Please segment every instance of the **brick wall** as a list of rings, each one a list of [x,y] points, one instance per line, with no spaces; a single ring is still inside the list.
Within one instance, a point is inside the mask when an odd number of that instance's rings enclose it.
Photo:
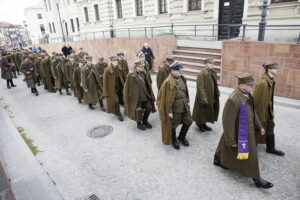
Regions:
[[[223,41],[222,56],[221,81],[221,86],[232,87],[237,87],[237,82],[235,75],[240,72],[246,72],[252,74],[256,80],[264,70],[261,66],[265,61],[276,61],[279,65],[278,74],[276,78],[276,88],[275,95],[280,96],[297,99],[300,99],[300,44],[283,44],[277,43],[238,41]]]
[[[123,52],[130,68],[133,69],[134,62],[137,58],[136,55],[142,48],[144,43],[148,43],[154,54],[155,58],[153,67],[154,71],[158,71],[158,67],[160,66],[167,55],[172,54],[172,51],[176,49],[176,44],[177,44],[175,36],[164,36],[156,38],[117,38],[109,39],[93,40],[73,42],[68,42],[77,53],[79,52],[79,48],[82,47],[87,53],[93,57],[93,62],[96,62],[98,58],[103,56],[108,63],[110,63],[109,58],[110,56],[114,55],[118,52]],[[61,50],[63,43],[58,43],[54,44],[44,44],[38,45],[44,49],[50,54],[53,52],[57,52],[61,53]]]

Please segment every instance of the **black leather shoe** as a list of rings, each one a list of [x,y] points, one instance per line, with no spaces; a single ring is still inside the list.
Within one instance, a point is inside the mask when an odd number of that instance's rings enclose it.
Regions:
[[[62,95],[63,94],[61,89],[59,89],[59,94]]]
[[[180,150],[180,147],[177,141],[172,141],[172,145],[174,149],[179,150]]]
[[[148,122],[144,122],[142,123],[146,128],[151,129],[152,129],[152,125]]]
[[[205,124],[203,124],[202,127],[207,131],[212,131],[212,128],[209,127]]]
[[[37,97],[39,94],[37,90],[35,94],[36,94]]]
[[[261,178],[257,179],[253,179],[255,186],[261,188],[259,187],[266,189],[273,187],[273,184]]]
[[[121,114],[119,115],[117,115],[119,121],[124,121],[124,120]]]
[[[189,146],[189,142],[184,138],[178,137],[178,141],[179,141],[185,146]]]
[[[142,123],[138,123],[137,126],[138,129],[144,131],[142,130],[146,130],[146,128]]]
[[[227,168],[220,163],[220,159],[216,156],[214,156],[214,160],[213,163],[214,165],[222,168],[226,170],[228,170],[228,168]]]
[[[78,103],[81,104],[82,104],[82,103],[81,99],[78,99]]]
[[[11,87],[16,87],[16,85],[12,85]]]
[[[205,130],[203,126],[204,125],[197,125],[200,131],[201,132],[205,132]]]
[[[10,89],[12,88],[8,85],[7,88]]]
[[[71,96],[72,94],[73,93],[67,92],[67,95]]]
[[[89,108],[90,110],[94,110],[95,108],[91,105],[93,104],[89,104]]]
[[[272,154],[279,156],[284,156],[285,154],[285,153],[281,151],[274,148],[272,149],[266,149],[266,152]]]

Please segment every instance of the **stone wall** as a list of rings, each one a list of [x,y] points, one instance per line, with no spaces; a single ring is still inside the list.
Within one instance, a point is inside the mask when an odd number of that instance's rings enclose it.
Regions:
[[[279,65],[278,74],[276,78],[276,88],[275,95],[280,96],[297,99],[300,99],[300,44],[287,44],[259,42],[226,41],[223,41],[222,57],[221,80],[221,85],[228,87],[236,87],[237,83],[235,75],[240,72],[246,72],[251,73],[256,80],[264,70],[261,66],[265,61],[276,61]]]
[[[111,39],[93,40],[73,42],[67,43],[78,53],[81,46],[87,53],[93,57],[93,62],[96,62],[98,57],[104,57],[109,64],[109,57],[116,54],[118,52],[122,52],[124,53],[130,67],[132,70],[134,61],[137,59],[136,55],[141,49],[144,43],[147,42],[153,51],[155,58],[153,67],[155,72],[162,63],[166,56],[173,53],[171,52],[176,49],[176,44],[177,44],[175,36],[162,36],[162,37],[150,39],[140,38],[117,38]],[[63,43],[58,43],[54,44],[44,44],[38,45],[44,49],[50,54],[53,52],[61,52],[61,50]]]

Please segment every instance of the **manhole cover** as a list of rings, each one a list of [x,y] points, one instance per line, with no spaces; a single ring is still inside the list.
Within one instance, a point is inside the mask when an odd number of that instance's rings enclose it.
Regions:
[[[93,195],[88,195],[82,198],[78,199],[79,200],[100,200],[100,198],[95,194],[91,194]]]
[[[113,127],[108,125],[99,125],[101,126],[97,126],[90,130],[87,134],[89,137],[94,138],[102,138],[112,133],[113,129]]]

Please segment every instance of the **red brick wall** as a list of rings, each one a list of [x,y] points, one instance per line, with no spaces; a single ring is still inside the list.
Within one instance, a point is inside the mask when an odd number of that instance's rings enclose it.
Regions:
[[[280,96],[297,99],[300,99],[300,44],[285,44],[261,42],[223,41],[222,56],[221,78],[220,78],[222,86],[231,87],[237,87],[237,82],[235,75],[240,72],[246,72],[252,74],[256,80],[264,70],[261,66],[265,61],[276,61],[279,65],[278,74],[276,78],[276,88],[275,95]]]
[[[163,60],[165,60],[166,56],[172,54],[172,51],[176,49],[177,42],[175,36],[163,36],[156,38],[119,38],[107,39],[93,40],[73,42],[68,42],[77,53],[79,52],[79,48],[82,47],[87,53],[93,57],[93,62],[97,62],[98,58],[103,56],[108,63],[110,64],[109,57],[119,52],[123,52],[130,68],[133,69],[134,61],[137,60],[136,54],[142,49],[144,43],[148,43],[154,54],[155,58],[153,67],[154,71],[158,71],[158,67],[161,65]],[[61,53],[61,50],[63,43],[58,43],[54,44],[44,44],[38,45],[47,51],[51,55],[52,52],[57,52]]]

